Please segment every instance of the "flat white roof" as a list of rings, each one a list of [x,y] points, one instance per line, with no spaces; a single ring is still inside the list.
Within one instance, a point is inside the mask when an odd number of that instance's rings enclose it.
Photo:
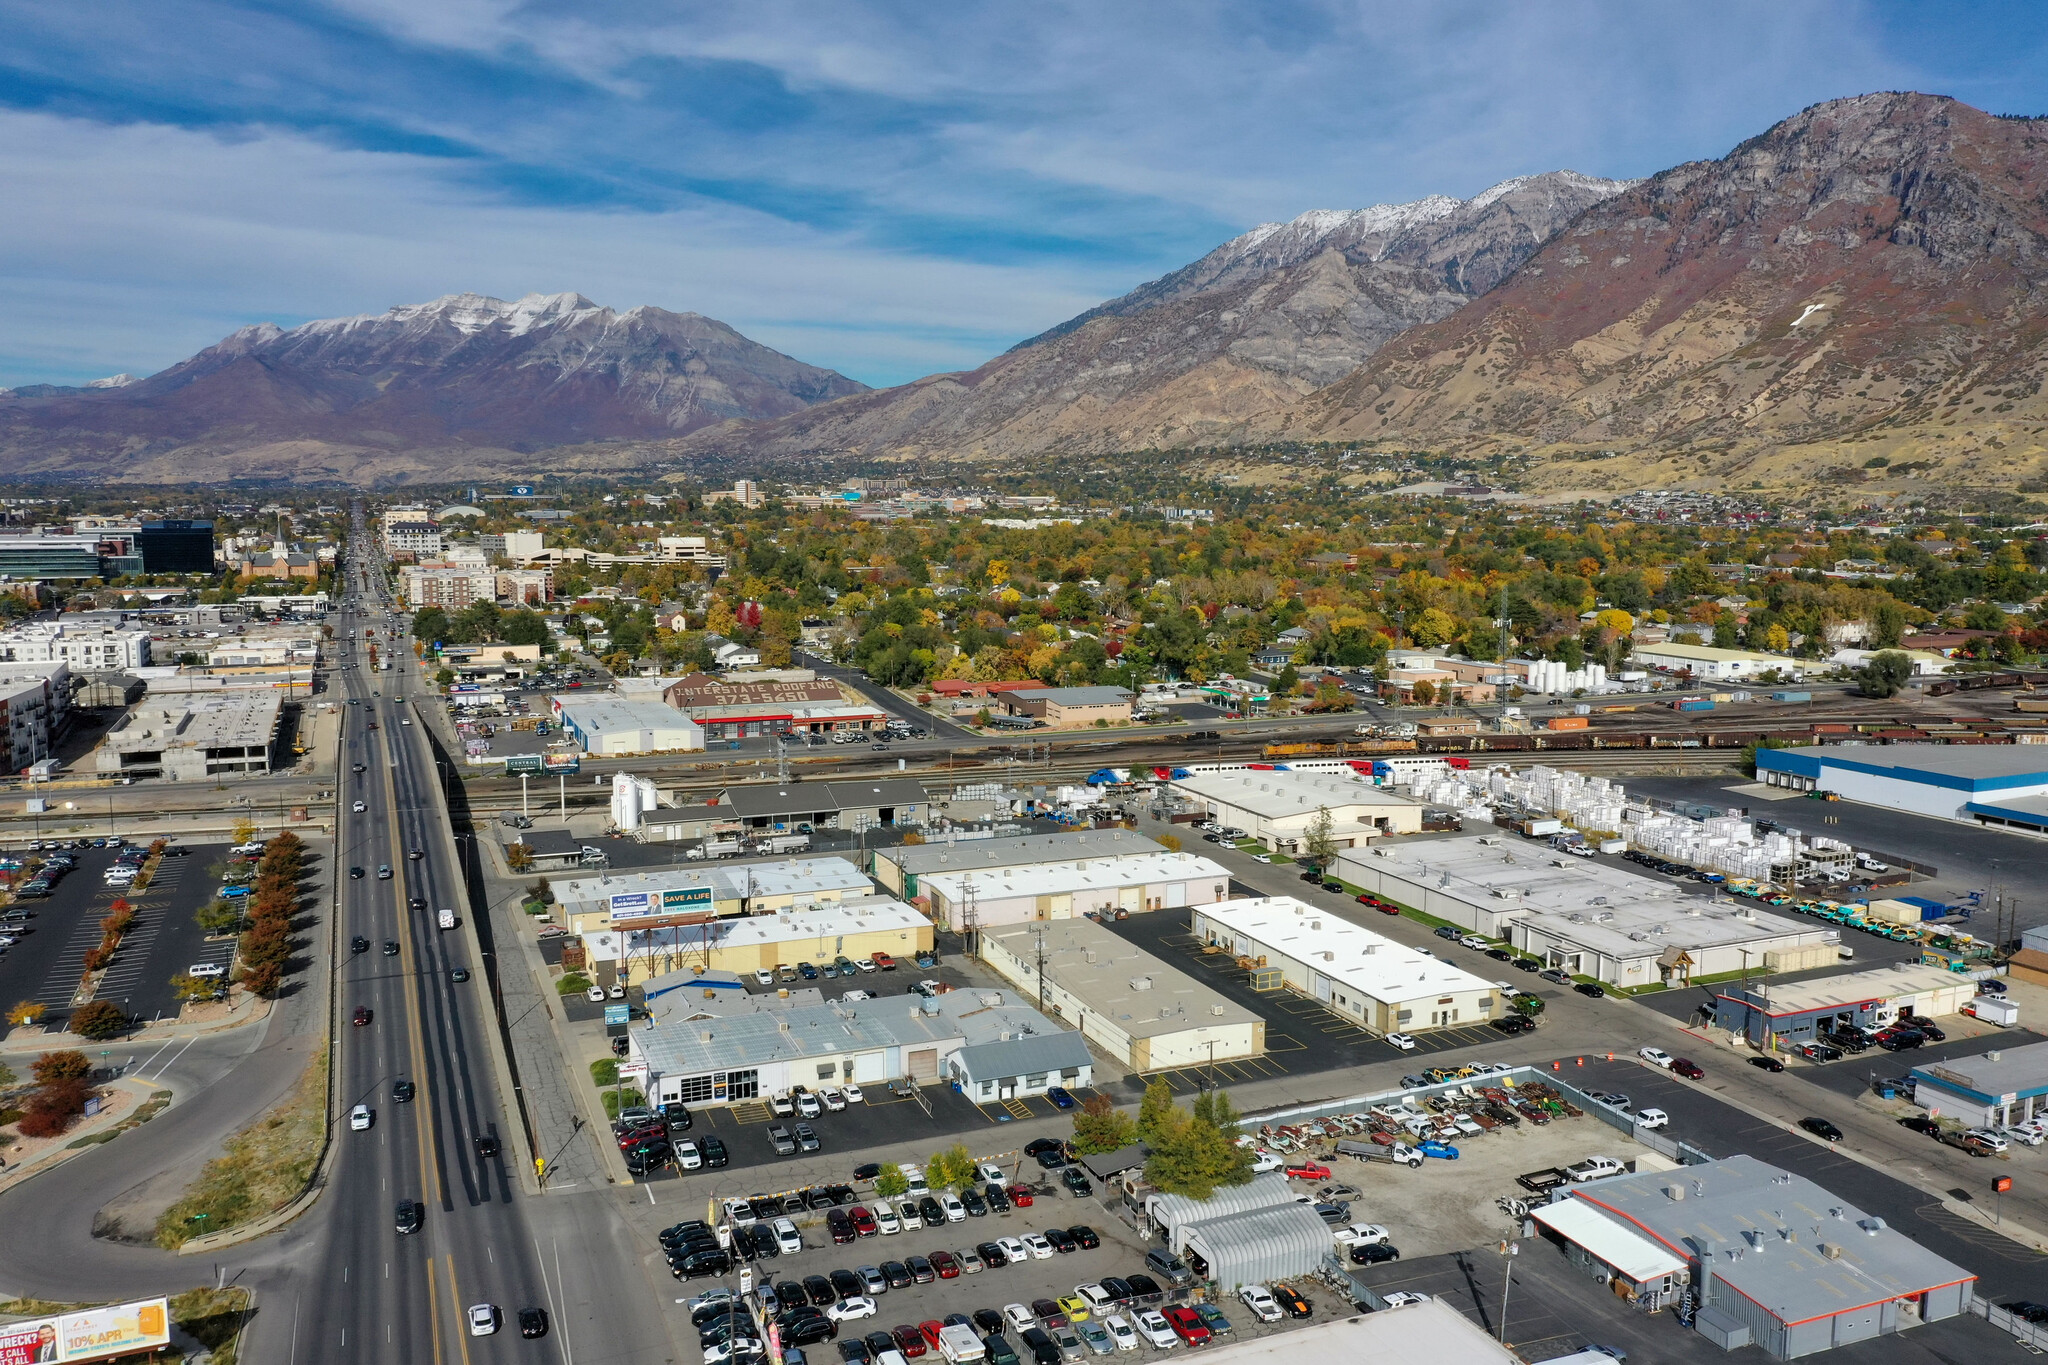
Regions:
[[[1431,1365],[1519,1365],[1521,1358],[1504,1347],[1442,1297],[1369,1314],[1324,1318],[1298,1329],[1242,1339],[1226,1338],[1203,1347],[1199,1355],[1213,1365],[1297,1365],[1304,1360],[1347,1361],[1385,1360],[1426,1361]]]
[[[614,895],[711,887],[716,900],[736,900],[745,897],[774,897],[829,892],[868,894],[875,889],[870,879],[844,858],[827,856],[694,869],[670,868],[656,871],[607,874],[552,881],[555,898],[573,913],[587,913],[602,909]]]
[[[1267,820],[1314,814],[1318,808],[1330,808],[1333,815],[1349,806],[1408,807],[1421,804],[1352,773],[1323,770],[1249,770],[1198,772],[1172,781],[1171,785],[1190,795],[1248,811]]]
[[[930,918],[903,902],[885,897],[866,897],[812,906],[798,907],[742,917],[723,918],[704,925],[667,929],[623,929],[592,936],[599,939],[617,938],[634,950],[647,944],[678,945],[692,949],[708,945],[712,950],[755,947],[818,940],[826,962],[839,951],[835,940],[846,935],[930,928]]]
[[[1579,1200],[1571,1199],[1530,1209],[1531,1217],[1587,1251],[1637,1284],[1686,1269],[1686,1263],[1652,1240],[1637,1233],[1601,1211]]]
[[[1015,895],[1054,895],[1094,889],[1131,887],[1166,882],[1210,879],[1228,883],[1229,870],[1214,861],[1191,853],[1162,851],[1102,856],[1067,862],[922,874],[919,886],[939,890],[950,900],[961,898],[970,882],[977,897],[984,900]]]
[[[1414,947],[1404,945],[1322,909],[1290,897],[1229,900],[1192,909],[1192,913],[1237,932],[1269,950],[1292,957],[1328,977],[1383,1001],[1396,1002],[1431,994],[1493,992],[1495,984]]]

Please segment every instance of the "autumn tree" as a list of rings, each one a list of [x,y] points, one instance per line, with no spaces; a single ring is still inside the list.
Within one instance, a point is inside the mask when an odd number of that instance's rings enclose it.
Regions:
[[[1137,1121],[1117,1108],[1109,1095],[1097,1094],[1085,1099],[1073,1119],[1073,1148],[1082,1155],[1114,1152],[1131,1145],[1137,1135]]]

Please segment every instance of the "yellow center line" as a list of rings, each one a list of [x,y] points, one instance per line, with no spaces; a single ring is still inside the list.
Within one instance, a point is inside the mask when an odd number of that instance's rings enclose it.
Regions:
[[[417,1006],[416,975],[409,906],[405,905],[409,883],[399,876],[406,865],[399,835],[398,805],[393,774],[395,762],[387,762],[384,771],[395,898],[397,899],[402,973],[407,983],[403,993],[415,1084],[424,1084],[426,1075],[423,1034]],[[419,1137],[422,1198],[430,1187],[437,1205],[444,1200],[437,1166],[430,1163],[431,1136],[429,1125],[430,1097],[416,1097],[415,1122]],[[395,748],[389,735],[381,731],[387,752],[395,759]]]
[[[435,1365],[440,1365],[442,1358],[442,1345],[438,1327],[438,1300],[436,1290],[436,1280],[434,1264],[430,1257],[426,1265],[430,1315],[430,1327]]]
[[[468,1326],[465,1318],[458,1318],[458,1344],[464,1365],[470,1365],[470,1356],[467,1343],[469,1338]],[[444,1255],[451,1287],[451,1297],[453,1304],[459,1306],[461,1302],[452,1254]]]

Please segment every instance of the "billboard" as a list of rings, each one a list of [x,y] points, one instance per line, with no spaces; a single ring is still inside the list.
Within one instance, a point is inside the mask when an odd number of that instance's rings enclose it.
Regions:
[[[169,1344],[168,1300],[161,1297],[44,1318],[0,1325],[0,1365],[39,1365],[43,1362],[85,1362],[165,1347]]]
[[[711,887],[701,886],[653,892],[620,893],[610,896],[610,917],[615,923],[693,911],[710,911],[713,907],[713,896]]]
[[[551,752],[543,755],[543,767],[545,772],[552,774],[564,774],[573,775],[580,772],[580,755],[573,753]]]
[[[630,1006],[626,1004],[607,1004],[604,1008],[604,1023],[608,1027],[629,1025],[630,1020]]]
[[[533,774],[543,773],[543,756],[539,754],[519,754],[504,756],[504,775]]]

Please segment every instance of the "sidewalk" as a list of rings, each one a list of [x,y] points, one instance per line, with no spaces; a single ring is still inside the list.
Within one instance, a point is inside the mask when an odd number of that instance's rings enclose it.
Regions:
[[[119,1046],[129,1049],[223,1032],[264,1021],[269,1015],[275,1003],[246,993],[222,1015],[194,1021],[180,1019],[151,1022],[110,1041],[93,1041],[65,1031],[48,1031],[26,1026],[11,1028],[0,1042],[0,1058],[37,1055],[54,1050],[75,1049],[89,1054]]]

